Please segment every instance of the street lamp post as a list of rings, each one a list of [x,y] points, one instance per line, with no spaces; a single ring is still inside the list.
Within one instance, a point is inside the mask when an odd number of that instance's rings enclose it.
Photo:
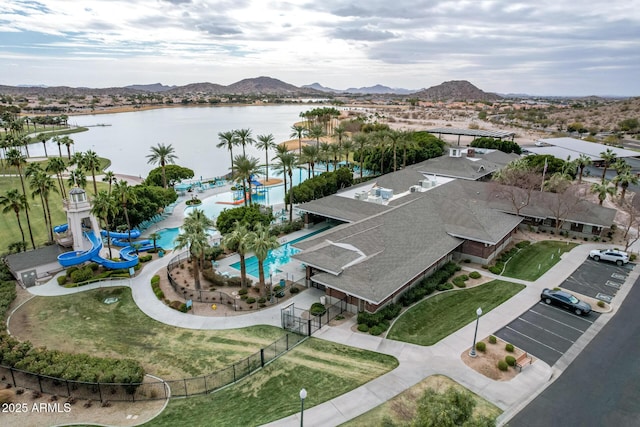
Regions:
[[[305,400],[307,396],[307,392],[305,388],[302,388],[300,391],[299,395],[301,400],[301,404],[300,423],[300,427],[303,427],[303,422],[304,404],[304,400]]]
[[[472,357],[476,357],[476,348],[475,350],[476,344],[477,333],[478,329],[479,319],[482,314],[482,310],[480,307],[476,310],[477,318],[473,340],[473,344],[470,351],[469,356]]]

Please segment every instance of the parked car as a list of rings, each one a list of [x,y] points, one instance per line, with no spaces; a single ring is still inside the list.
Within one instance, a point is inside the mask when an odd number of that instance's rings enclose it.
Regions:
[[[603,249],[601,250],[593,250],[589,253],[589,257],[597,261],[606,261],[613,262],[620,266],[629,262],[629,256],[627,252],[625,252],[613,249]]]
[[[559,290],[553,290],[546,288],[541,292],[541,300],[549,305],[553,304],[566,309],[572,311],[578,315],[588,315],[592,309],[589,304],[580,300],[573,295],[567,292]]]

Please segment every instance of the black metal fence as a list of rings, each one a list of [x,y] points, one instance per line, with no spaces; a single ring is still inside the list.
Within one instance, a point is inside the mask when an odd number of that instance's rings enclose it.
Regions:
[[[206,290],[197,290],[184,286],[179,283],[172,277],[171,272],[181,264],[188,261],[189,256],[188,251],[173,258],[167,266],[167,278],[172,288],[178,295],[182,295],[185,300],[191,300],[195,302],[202,302],[212,304],[221,304],[235,311],[243,311],[254,310],[278,304],[286,293],[293,286],[284,286],[280,292],[276,293],[272,293],[272,298],[266,300],[262,303],[258,303],[259,296],[255,295],[247,294],[247,296],[255,299],[256,301],[249,303],[238,295],[230,295],[226,292]]]
[[[295,334],[286,334],[278,340],[266,347],[244,359],[226,368],[205,376],[176,380],[153,380],[141,383],[122,384],[108,383],[92,383],[59,379],[0,365],[0,381],[11,385],[16,388],[22,388],[59,396],[98,401],[134,401],[164,399],[171,397],[185,397],[211,392],[233,383],[255,372],[304,340],[307,336]]]
[[[282,328],[293,333],[308,336],[310,336],[332,320],[341,315],[347,310],[347,302],[345,297],[332,305],[328,306],[324,314],[316,316],[310,314],[308,310],[296,308],[293,303],[285,307],[281,311],[281,320]]]

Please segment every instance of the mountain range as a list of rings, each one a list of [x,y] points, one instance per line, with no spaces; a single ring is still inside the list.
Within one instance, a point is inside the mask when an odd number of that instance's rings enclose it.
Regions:
[[[159,93],[166,96],[209,95],[217,96],[250,95],[325,97],[331,95],[405,96],[409,95],[413,98],[428,100],[493,100],[502,98],[497,94],[485,92],[465,80],[445,82],[439,85],[417,91],[400,88],[393,88],[381,85],[340,90],[325,87],[318,83],[298,87],[274,78],[262,76],[261,77],[244,79],[227,86],[208,82],[196,83],[180,86],[168,86],[160,83],[150,84],[138,84],[113,88],[75,88],[64,86],[47,87],[37,86],[0,86],[0,94],[15,95],[71,96],[76,95],[109,95],[113,94],[128,95],[134,95],[144,93]]]

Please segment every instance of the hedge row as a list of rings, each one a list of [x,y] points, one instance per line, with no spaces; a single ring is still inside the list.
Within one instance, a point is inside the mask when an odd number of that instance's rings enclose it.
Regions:
[[[62,379],[86,382],[125,383],[141,383],[144,376],[144,370],[138,362],[130,359],[111,359],[95,357],[84,354],[70,354],[55,350],[48,350],[44,348],[34,348],[29,341],[21,342],[3,332],[0,336],[0,364],[35,373]]]
[[[150,282],[154,293],[159,300],[164,300],[164,294],[162,290],[160,288],[160,277],[159,275],[155,275],[151,278]]]
[[[16,297],[15,282],[11,281],[2,281],[0,284],[0,319],[4,319],[4,317],[10,305]]]
[[[402,294],[399,299],[399,303],[406,307],[422,299],[426,296],[432,293],[438,289],[438,285],[443,286],[461,267],[452,262],[447,262],[442,268],[435,272],[430,276],[423,279],[415,286]]]

